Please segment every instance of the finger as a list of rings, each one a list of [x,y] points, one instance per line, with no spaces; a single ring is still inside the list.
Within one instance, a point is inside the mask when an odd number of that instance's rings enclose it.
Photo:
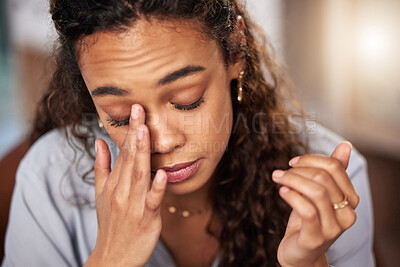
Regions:
[[[132,154],[128,152],[135,152],[136,150],[136,140],[137,128],[140,124],[144,123],[144,118],[145,116],[143,108],[138,104],[134,104],[131,108],[131,115],[130,117],[128,130],[123,141],[121,149],[124,153],[123,155],[128,157],[129,159],[131,155]]]
[[[338,209],[335,210],[336,217],[342,229],[345,230],[349,228],[356,222],[357,216],[356,212],[349,206],[347,205],[346,207]]]
[[[331,208],[333,205],[333,203],[339,203],[343,201],[343,193],[330,175],[325,170],[316,168],[304,167],[298,167],[289,169],[287,172],[296,174],[316,182],[320,185],[325,187],[328,193],[331,203]],[[346,229],[350,227],[355,221],[356,217],[354,210],[350,206],[346,206],[345,208],[334,210],[334,214],[336,217],[337,221],[342,229]],[[328,236],[333,236],[331,231],[335,232],[335,226],[329,226],[328,224],[327,228]],[[327,224],[321,223],[325,226]]]
[[[151,188],[147,195],[145,204],[144,219],[145,220],[153,219],[154,217],[159,215],[159,210],[165,191],[167,183],[167,176],[164,170],[160,169],[156,172],[156,174],[152,183]]]
[[[131,113],[128,130],[122,145],[120,154],[122,159],[121,160],[121,167],[119,172],[118,177],[117,185],[115,189],[115,194],[118,194],[121,198],[128,197],[133,173],[134,165],[134,161],[136,153],[137,133],[137,128],[142,120],[144,122],[144,112],[140,105],[134,104],[131,108]]]
[[[279,191],[280,196],[291,206],[294,212],[301,218],[302,222],[301,231],[300,229],[301,242],[306,245],[314,243],[312,239],[319,239],[321,235],[321,225],[319,219],[319,215],[316,207],[312,204],[306,198],[302,196],[297,192],[285,186],[282,186]]]
[[[273,177],[274,181],[280,184],[288,187],[303,195],[303,197],[307,198],[317,209],[320,223],[322,227],[325,236],[330,239],[334,238],[341,230],[337,221],[335,215],[331,200],[328,192],[325,186],[321,185],[316,182],[297,174],[290,172],[285,172],[278,170],[273,172]]]
[[[336,148],[332,154],[331,157],[336,158],[342,165],[345,169],[347,169],[349,161],[352,148],[352,144],[350,142],[346,141],[344,141],[336,147]]]
[[[145,204],[145,199],[147,194],[149,190],[150,184],[151,169],[150,164],[151,164],[150,153],[150,141],[148,129],[146,125],[142,124],[138,128],[136,154],[134,161],[134,166],[132,179],[131,181],[129,197],[133,206],[139,205],[140,208],[143,209]]]
[[[332,204],[333,203],[337,203],[343,201],[343,193],[335,181],[327,171],[323,169],[311,167],[295,167],[297,168],[292,168],[287,171],[288,172],[296,174],[316,182],[320,185],[325,187],[328,192]]]
[[[122,163],[122,156],[118,155],[118,156],[114,165],[112,169],[110,174],[109,174],[107,179],[105,182],[103,190],[103,193],[106,199],[109,199],[113,193],[117,184],[118,178]]]
[[[95,141],[96,155],[94,167],[95,175],[95,194],[96,200],[100,194],[103,190],[106,181],[111,171],[110,165],[111,163],[111,157],[110,152],[106,143],[101,139],[96,139]]]
[[[353,209],[358,205],[359,198],[343,166],[338,159],[319,155],[308,154],[294,158],[290,161],[290,165],[294,168],[299,167],[312,167],[324,169],[329,173],[339,187],[342,192],[348,196],[349,202]]]

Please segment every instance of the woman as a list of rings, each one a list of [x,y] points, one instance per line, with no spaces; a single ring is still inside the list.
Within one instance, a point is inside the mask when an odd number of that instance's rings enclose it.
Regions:
[[[258,34],[243,8],[237,1],[167,1],[70,1],[52,0],[50,11],[60,38],[56,71],[38,112],[32,139],[37,140],[19,167],[6,243],[6,255],[3,265],[34,266],[212,266],[328,266],[327,251],[339,236],[355,223],[359,198],[346,171],[349,162],[351,146],[343,142],[334,150],[340,138],[318,126],[316,135],[311,138],[310,147],[326,153],[334,151],[331,156],[308,154],[295,158],[309,151],[300,131],[286,109],[285,79],[269,53],[257,38]],[[366,197],[361,214],[367,219],[343,234],[346,245],[334,246],[328,251],[329,262],[338,266],[372,266],[370,201],[367,186],[359,194]],[[352,180],[365,185],[365,161],[354,150],[351,164]],[[365,236],[359,236],[359,229],[366,230]]]

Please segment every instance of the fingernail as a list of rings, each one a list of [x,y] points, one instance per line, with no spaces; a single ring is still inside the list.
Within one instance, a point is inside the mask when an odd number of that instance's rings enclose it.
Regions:
[[[137,136],[139,140],[142,140],[143,138],[144,133],[144,129],[142,127],[144,126],[140,125],[139,124],[137,131]]]
[[[95,143],[95,151],[97,155],[98,149],[98,142],[96,138]]]
[[[300,158],[299,156],[292,158],[289,162],[289,166],[292,167],[297,163],[298,163],[298,162]]]
[[[345,143],[349,145],[351,150],[353,147],[351,143],[352,142],[350,142],[346,140],[346,141],[341,142],[344,143]]]
[[[288,187],[284,186],[282,187],[281,187],[280,191],[282,191],[280,192],[284,194],[288,192],[289,192],[290,189]]]
[[[133,104],[131,111],[131,116],[134,120],[135,119],[139,118],[139,113],[140,111],[138,107],[134,105]]]
[[[276,170],[272,173],[272,177],[275,179],[281,178],[286,172],[287,171],[280,170]]]
[[[154,180],[156,183],[162,183],[164,178],[163,179],[163,174],[162,176],[159,172],[155,173],[157,174]]]

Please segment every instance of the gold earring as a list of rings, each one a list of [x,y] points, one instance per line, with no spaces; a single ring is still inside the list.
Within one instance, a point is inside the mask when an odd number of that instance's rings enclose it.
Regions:
[[[243,81],[242,81],[243,79],[244,71],[242,71],[239,73],[238,82],[238,98],[237,96],[238,103],[242,103],[243,97]]]

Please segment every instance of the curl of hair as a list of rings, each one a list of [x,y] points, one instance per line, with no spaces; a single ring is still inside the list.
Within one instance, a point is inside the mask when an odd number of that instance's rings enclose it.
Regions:
[[[221,252],[220,266],[279,266],[276,255],[279,243],[284,234],[290,209],[278,195],[278,187],[271,179],[272,171],[276,169],[286,169],[290,158],[307,151],[307,145],[299,136],[295,135],[296,129],[288,119],[290,115],[285,98],[298,111],[302,112],[288,91],[288,80],[283,72],[274,61],[272,48],[268,44],[260,30],[253,24],[242,5],[235,0],[92,0],[50,0],[50,12],[59,36],[59,47],[56,53],[56,70],[47,90],[38,108],[31,136],[31,143],[53,128],[71,128],[71,134],[84,145],[89,155],[94,159],[89,150],[93,143],[93,131],[88,127],[88,131],[84,133],[77,131],[79,127],[85,126],[85,114],[96,114],[96,110],[82,77],[77,62],[79,56],[77,46],[85,36],[101,31],[123,31],[132,25],[137,19],[186,19],[196,22],[206,34],[220,44],[227,65],[236,59],[240,52],[246,52],[246,71],[243,87],[244,93],[242,104],[237,103],[237,80],[231,82],[234,123],[228,146],[217,168],[211,196],[214,207],[213,215],[206,230],[219,239]],[[232,35],[239,15],[243,17],[246,25],[245,35],[247,44],[243,46],[233,41]],[[222,229],[214,230],[211,226],[215,218],[222,224]]]

